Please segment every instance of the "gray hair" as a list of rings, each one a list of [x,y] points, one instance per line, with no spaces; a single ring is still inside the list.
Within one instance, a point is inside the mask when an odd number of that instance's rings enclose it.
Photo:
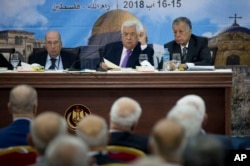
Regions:
[[[99,146],[106,145],[108,141],[108,127],[106,121],[103,119],[101,119],[102,123],[102,128],[99,133],[95,136],[91,136],[84,133],[79,130],[79,128],[76,129],[76,134],[87,143],[87,145],[91,147],[92,146]]]
[[[186,17],[179,17],[175,19],[174,18],[174,22],[173,20],[172,26],[176,24],[178,24],[182,22],[186,24],[186,27],[190,30],[192,30],[192,25],[190,20]]]
[[[63,135],[65,136],[60,136],[53,140],[49,145],[46,151],[45,158],[48,166],[87,166],[89,165],[88,148],[86,144],[81,139],[71,135]]]
[[[172,108],[167,114],[167,119],[172,120],[178,123],[184,128],[185,132],[185,137],[188,139],[197,135],[200,131],[202,126],[202,122],[200,114],[196,109],[194,106],[185,104],[183,105],[177,105]]]
[[[200,113],[202,119],[204,117],[206,112],[206,108],[204,100],[199,96],[194,94],[192,94],[184,96],[178,100],[176,104],[179,105],[183,105],[185,104],[192,105],[196,108],[199,113]]]
[[[28,85],[17,85],[10,91],[9,102],[9,104],[11,108],[13,113],[32,113],[33,111],[34,106],[37,106],[38,102],[37,92],[32,86]]]
[[[121,97],[114,102],[111,108],[110,115],[111,122],[115,122],[115,123],[127,128],[129,128],[133,126],[139,119],[141,115],[142,111],[142,109],[139,103],[135,100],[131,98],[127,97]]]
[[[50,33],[54,33],[58,35],[59,39],[60,42],[61,40],[61,35],[58,31],[54,30],[52,30],[48,31],[45,35],[45,41],[47,41],[47,35]]]
[[[128,20],[124,22],[123,23],[121,27],[121,33],[123,33],[124,26],[125,27],[129,27],[134,26],[136,29],[137,34],[139,34],[141,30],[140,26],[138,22],[139,21],[133,20]]]
[[[46,114],[52,116],[53,116],[53,124],[55,121],[55,120],[59,122],[56,125],[54,123],[53,126],[49,125],[46,125],[46,129],[42,131],[38,130],[36,130],[40,127],[37,125],[43,125],[40,123],[34,123],[36,122],[36,118],[38,118],[43,114],[43,115],[46,113],[42,113],[42,114],[39,114],[31,123],[30,127],[30,131],[34,145],[38,152],[43,155],[48,145],[52,140],[61,135],[65,135],[67,132],[67,124],[65,119],[59,115],[54,119],[56,114],[51,115]],[[50,124],[52,123],[47,123]]]

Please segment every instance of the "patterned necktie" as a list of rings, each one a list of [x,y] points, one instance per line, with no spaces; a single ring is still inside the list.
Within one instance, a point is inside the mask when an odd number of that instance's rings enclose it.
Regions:
[[[51,60],[51,66],[48,68],[53,70],[54,69],[55,69],[56,66],[55,63],[57,59],[53,58],[49,59]]]
[[[182,63],[186,63],[187,57],[187,48],[185,46],[182,50],[182,61],[183,59]]]
[[[127,49],[126,54],[122,62],[121,67],[125,68],[127,65],[128,60],[130,55],[132,52],[132,50],[128,50]]]

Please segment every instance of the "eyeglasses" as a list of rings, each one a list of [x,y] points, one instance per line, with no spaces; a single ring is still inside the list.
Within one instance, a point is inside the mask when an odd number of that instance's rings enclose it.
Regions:
[[[129,37],[133,38],[137,36],[137,33],[131,32],[133,33],[122,33],[122,37]]]
[[[53,46],[51,45],[58,46],[62,43],[59,41],[55,41],[53,42],[50,41],[46,42],[47,47],[48,46]]]

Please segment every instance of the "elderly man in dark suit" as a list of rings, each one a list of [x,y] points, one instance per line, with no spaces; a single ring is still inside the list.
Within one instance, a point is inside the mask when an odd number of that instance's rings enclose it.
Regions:
[[[139,103],[135,100],[129,97],[119,97],[113,104],[110,111],[110,135],[111,133],[110,139],[108,144],[111,145],[117,145],[130,147],[138,149],[142,151],[147,154],[150,153],[148,142],[149,141],[147,136],[145,136],[134,133],[134,131],[136,127],[140,117],[141,117],[142,109]]]
[[[172,54],[175,53],[180,53],[181,55],[181,65],[178,67],[187,68],[190,62],[196,65],[211,65],[212,63],[211,55],[208,46],[208,41],[206,38],[197,36],[193,34],[192,33],[192,27],[191,22],[188,18],[184,17],[178,17],[173,21],[172,26],[173,31],[175,40],[165,44],[164,47],[168,49],[170,53],[170,59],[172,59]]]
[[[31,121],[34,117],[37,111],[37,106],[38,102],[37,95],[37,91],[32,87],[28,85],[18,85],[11,90],[9,99],[8,108],[11,113],[13,118],[13,122],[9,125],[4,128],[0,129],[0,149],[2,148],[6,148],[12,146],[28,145],[27,139],[27,135],[30,131],[30,125]]]
[[[139,56],[142,52],[140,45],[139,38],[139,34],[141,31],[140,24],[136,21],[132,20],[128,20],[123,23],[121,29],[121,35],[122,37],[121,41],[110,43],[105,46],[103,52],[102,57],[123,68],[136,68],[136,66],[140,66],[139,60]],[[151,64],[153,67],[153,56],[152,52],[143,52],[143,54],[147,54],[148,56],[148,60]],[[103,62],[101,62],[100,67],[105,70],[109,69],[107,65]]]
[[[45,36],[45,40],[46,44],[45,47],[46,49],[47,50],[37,54],[33,53],[33,54],[29,56],[28,62],[29,64],[36,63],[37,63],[45,67],[45,70],[62,70],[70,68],[72,64],[79,61],[79,56],[77,55],[75,55],[66,51],[63,51],[61,50],[62,46],[61,36],[59,33],[59,32],[52,30],[53,31],[48,31]]]

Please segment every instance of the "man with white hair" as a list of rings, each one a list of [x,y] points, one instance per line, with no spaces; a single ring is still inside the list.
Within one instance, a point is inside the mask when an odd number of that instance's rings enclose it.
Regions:
[[[132,20],[127,20],[122,24],[121,29],[121,41],[120,41],[109,43],[105,46],[103,52],[102,57],[119,66],[122,68],[136,68],[136,66],[140,66],[139,60],[139,56],[142,52],[139,40],[139,34],[141,31],[140,25],[138,21]],[[154,63],[153,58],[153,54],[150,53],[145,50],[142,54],[148,54],[148,60],[151,64],[152,66]],[[109,68],[104,62],[100,62],[100,67],[105,70],[108,70]]]
[[[189,139],[200,134],[201,129],[202,125],[202,118],[200,114],[196,109],[195,107],[191,105],[184,104],[182,105],[176,105],[169,111],[167,115],[167,119],[170,120],[174,121],[181,125],[184,129],[185,131],[185,135],[186,139]]]
[[[131,147],[141,150],[146,153],[149,153],[148,146],[148,137],[135,134],[133,132],[138,122],[142,112],[142,109],[139,103],[135,100],[131,98],[127,97],[121,97],[114,102],[111,108],[110,115],[110,126],[111,138],[109,142],[109,145],[119,145]]]
[[[205,102],[202,97],[199,96],[194,94],[188,94],[190,95],[186,95],[179,99],[176,103],[176,105],[185,105],[185,104],[189,105],[194,106],[200,115],[202,123],[201,133],[205,133],[205,130],[202,128],[205,127],[207,120],[208,116],[206,112],[206,109]]]

